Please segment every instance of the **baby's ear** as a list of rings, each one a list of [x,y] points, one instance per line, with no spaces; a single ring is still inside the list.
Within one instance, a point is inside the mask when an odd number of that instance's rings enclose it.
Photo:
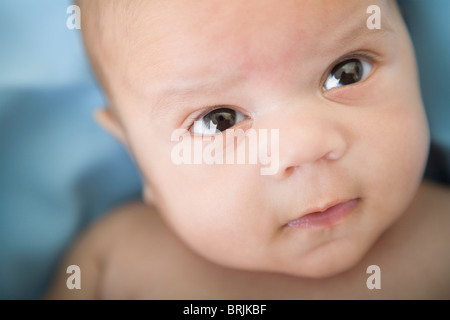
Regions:
[[[99,109],[94,112],[94,118],[99,125],[126,146],[127,145],[124,131],[119,121],[112,111],[108,107],[103,109]]]

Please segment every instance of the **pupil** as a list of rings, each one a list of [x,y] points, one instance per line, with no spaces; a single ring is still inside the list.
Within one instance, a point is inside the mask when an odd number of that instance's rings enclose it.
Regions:
[[[214,110],[207,115],[206,115],[204,120],[209,128],[209,126],[212,120],[212,124],[216,125],[216,130],[223,131],[235,125],[236,117],[236,113],[234,110],[225,108],[219,108],[221,109]]]
[[[356,82],[360,80],[362,75],[362,66],[359,60],[355,59],[345,61],[335,67],[334,77],[339,80],[340,84],[345,85],[351,84]]]

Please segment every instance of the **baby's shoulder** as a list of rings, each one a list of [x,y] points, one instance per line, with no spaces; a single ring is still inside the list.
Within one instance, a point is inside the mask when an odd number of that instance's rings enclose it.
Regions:
[[[372,251],[366,258],[367,264],[371,261],[380,266],[383,276],[383,289],[381,293],[385,293],[387,297],[421,299],[438,299],[450,297],[450,251],[447,246],[450,241],[450,189],[446,186],[430,182],[423,182],[408,210],[380,239]]]
[[[150,238],[155,235],[157,230],[162,226],[154,208],[147,205],[143,202],[139,200],[135,200],[121,205],[104,214],[101,218],[94,222],[82,235],[79,242],[85,242],[85,247],[90,247],[91,250],[96,250],[100,260],[104,263],[105,260],[109,260],[111,255],[123,246],[128,246],[139,238],[145,237]]]
[[[450,250],[448,250],[448,244],[450,241],[450,186],[427,181],[422,184],[415,201],[415,205],[411,216],[410,223],[407,228],[410,234],[414,234],[422,244],[424,248],[434,248],[433,252],[438,253],[442,256],[441,262],[445,261],[450,268]]]
[[[101,278],[99,292],[100,297],[106,299],[135,299],[144,296],[158,297],[159,293],[170,283],[180,270],[179,265],[190,265],[189,261],[195,260],[183,244],[166,225],[155,208],[148,205],[141,201],[135,201],[121,206],[108,214],[99,224],[95,232],[104,239],[109,239],[109,246],[103,254]]]
[[[419,196],[420,201],[417,206],[415,223],[408,231],[416,236],[418,240],[415,244],[415,251],[424,257],[425,272],[428,272],[438,280],[437,282],[444,286],[445,295],[449,298],[450,278],[450,274],[448,271],[450,268],[450,251],[448,245],[450,242],[450,187],[445,185],[432,182],[423,182]]]
[[[450,187],[430,181],[424,181],[421,185],[413,201],[403,217],[396,223],[392,229],[394,237],[398,236],[403,239],[409,239],[408,243],[428,247],[431,245],[437,248],[441,247],[446,248],[447,244],[450,240]],[[413,239],[418,241],[411,241]]]
[[[429,222],[435,224],[439,229],[444,230],[450,231],[450,187],[446,185],[440,184],[433,182],[427,181],[422,184],[420,197],[421,199],[419,206],[420,210],[420,214],[424,217],[428,218]],[[447,232],[446,235],[450,235],[450,232]]]
[[[140,201],[136,201],[118,207],[111,211],[105,214],[82,232],[66,253],[64,259],[60,262],[56,273],[45,298],[52,299],[89,299],[102,298],[104,280],[106,275],[112,270],[111,265],[112,257],[123,255],[123,245],[128,245],[132,246],[137,236],[142,235],[146,233],[145,228],[152,230],[157,230],[157,223],[152,223],[154,210],[146,206]],[[66,283],[67,277],[66,270],[68,266],[77,266],[81,274],[81,290],[68,290]]]
[[[114,256],[119,256],[120,260],[124,260],[124,255],[139,254],[143,252],[150,253],[163,245],[163,239],[166,235],[168,231],[165,226],[155,208],[146,204],[140,200],[136,200],[131,202],[123,204],[106,214],[98,223],[93,225],[90,231],[97,240],[97,242],[107,242],[108,244],[103,246],[104,258],[106,265],[111,264],[114,260]]]
[[[144,232],[150,228],[157,228],[160,224],[159,217],[154,207],[149,206],[140,200],[135,200],[130,202],[120,205],[104,215],[92,228],[92,232],[102,235],[103,238],[108,238],[114,242],[123,240],[122,236],[138,235],[140,232]]]

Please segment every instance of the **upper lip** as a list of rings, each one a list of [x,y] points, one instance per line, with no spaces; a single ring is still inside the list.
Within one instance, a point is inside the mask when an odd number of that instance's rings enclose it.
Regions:
[[[331,201],[324,205],[310,208],[302,213],[301,215],[289,221],[288,223],[294,221],[303,217],[309,214],[321,212],[323,212],[329,209],[330,208],[335,206],[341,203],[344,203],[353,199],[357,199],[355,198],[348,198],[344,199],[340,199]]]
[[[326,204],[326,205],[318,207],[314,207],[310,209],[307,210],[302,216],[312,213],[321,212],[325,211],[330,208],[340,203],[343,203],[348,201],[352,199],[348,199],[346,200],[335,200]]]

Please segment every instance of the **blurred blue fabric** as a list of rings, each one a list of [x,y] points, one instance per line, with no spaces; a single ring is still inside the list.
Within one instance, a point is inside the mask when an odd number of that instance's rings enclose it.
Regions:
[[[414,44],[419,68],[421,90],[430,126],[432,142],[428,164],[425,175],[429,178],[445,184],[450,184],[450,84],[448,80],[450,73],[450,0],[398,0]]]
[[[418,61],[422,93],[431,129],[432,139],[438,144],[450,149],[450,84],[449,80],[450,72],[450,1],[446,0],[403,0],[399,1],[415,47],[416,55]]]
[[[40,298],[61,255],[81,229],[105,212],[118,204],[140,196],[141,184],[137,169],[123,148],[92,121],[92,111],[104,104],[104,98],[96,83],[87,63],[79,32],[66,28],[67,8],[71,4],[71,0],[5,0],[0,2],[0,299],[35,299]],[[437,147],[437,161],[430,162],[428,175],[450,183],[450,91],[448,79],[450,72],[450,0],[401,0],[400,3],[416,47],[423,95],[434,141]]]
[[[35,299],[40,298],[61,255],[80,230],[102,214],[120,203],[140,196],[141,183],[135,166],[123,148],[93,121],[92,114],[95,109],[104,105],[104,98],[93,77],[86,59],[79,32],[66,28],[66,21],[69,16],[66,11],[71,2],[59,0],[9,0],[0,2],[0,299]]]

